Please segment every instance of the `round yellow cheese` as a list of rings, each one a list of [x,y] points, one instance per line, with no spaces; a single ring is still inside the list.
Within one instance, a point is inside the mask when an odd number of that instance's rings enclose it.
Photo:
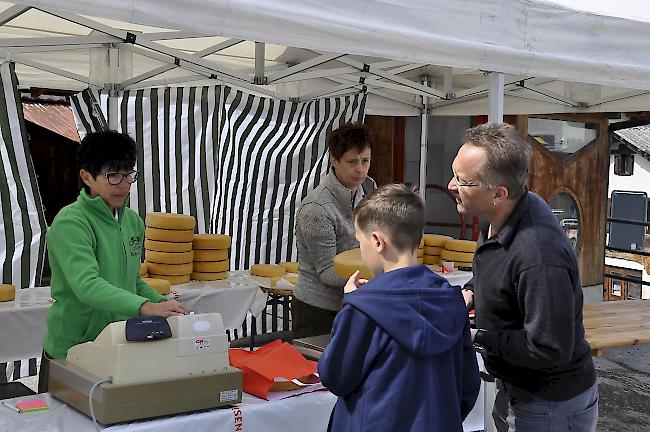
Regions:
[[[429,255],[424,255],[423,258],[423,263],[429,265],[439,264],[439,260],[440,258],[439,256]]]
[[[286,272],[289,273],[299,273],[299,263],[297,262],[281,262],[279,265],[285,268]]]
[[[222,261],[202,262],[193,262],[193,272],[202,272],[215,273],[227,271],[229,268],[230,264],[228,259]]]
[[[191,272],[191,279],[194,280],[207,281],[227,279],[228,275],[228,271],[222,272]]]
[[[444,248],[448,250],[460,252],[466,252],[472,253],[476,252],[477,242],[468,240],[447,240],[445,243]]]
[[[423,256],[421,256],[417,258],[417,262],[420,264],[424,264],[424,260]]]
[[[231,244],[231,237],[227,235],[217,234],[195,234],[193,237],[193,249],[226,249],[230,248]]]
[[[189,263],[193,262],[193,252],[162,252],[145,250],[145,258],[148,262],[152,263],[169,264],[182,264]]]
[[[423,256],[424,254],[424,250],[422,249],[418,249],[416,254],[416,258],[417,256],[418,258]]]
[[[140,276],[142,279],[147,278],[149,277],[148,273],[143,273],[145,274],[141,274]]]
[[[425,244],[424,241],[424,237],[422,237],[419,243],[418,248],[421,249],[423,248]]]
[[[187,252],[192,251],[192,242],[180,242],[158,241],[149,239],[145,239],[144,246],[146,250],[149,250],[163,252]]]
[[[432,246],[425,246],[424,251],[425,254],[428,255],[432,255],[439,256],[443,248],[442,247]]]
[[[355,271],[360,270],[359,278],[367,279],[371,279],[373,275],[368,268],[362,261],[361,256],[360,249],[356,248],[341,253],[335,256],[333,261],[334,265],[334,269],[337,275],[344,279],[348,279]]]
[[[445,242],[445,241],[453,239],[451,237],[443,235],[431,234],[423,234],[423,238],[425,246],[432,246],[443,247]]]
[[[472,262],[454,261],[454,267],[458,268],[459,267],[467,267],[472,268]]]
[[[145,230],[145,237],[148,239],[165,242],[182,243],[188,242],[192,242],[194,234],[193,230],[176,230],[162,229],[147,227]]]
[[[148,267],[146,262],[142,262],[140,268],[140,274],[141,276],[146,274],[148,271]]]
[[[11,301],[15,300],[16,293],[16,289],[14,285],[6,284],[0,284],[0,302]]]
[[[441,252],[440,257],[442,260],[457,261],[468,262],[472,262],[474,254],[467,252],[459,252],[443,249]]]
[[[159,293],[164,295],[169,294],[171,285],[170,281],[164,279],[146,278],[141,279],[146,283],[152,288],[159,292]]]
[[[148,262],[148,270],[149,274],[164,275],[188,275],[192,272],[193,268],[193,263],[177,264],[164,264]]]
[[[286,274],[281,278],[283,279],[290,283],[294,285],[296,285],[298,280],[298,276],[296,275],[290,274]]]
[[[285,268],[278,265],[268,264],[255,264],[251,266],[250,271],[251,275],[265,277],[274,277],[283,276],[286,272]]]
[[[156,212],[151,212],[146,215],[145,222],[146,226],[156,228],[174,230],[194,230],[196,223],[194,216],[180,214]]]
[[[222,261],[228,259],[228,255],[229,249],[213,250],[208,249],[204,250],[197,249],[193,251],[194,253],[194,262],[207,262]]]
[[[150,278],[157,279],[161,279],[169,281],[171,285],[175,285],[188,283],[190,280],[190,274],[184,275],[167,275],[153,274],[149,274]]]

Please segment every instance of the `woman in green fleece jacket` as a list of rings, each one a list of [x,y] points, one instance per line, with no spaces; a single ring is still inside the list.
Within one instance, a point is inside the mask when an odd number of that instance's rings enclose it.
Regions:
[[[137,180],[138,173],[133,170],[136,160],[135,142],[130,136],[113,131],[88,134],[82,141],[77,154],[83,188],[75,202],[63,208],[55,218],[46,238],[52,274],[51,295],[55,301],[47,315],[47,330],[43,344],[44,350],[39,381],[39,391],[47,391],[48,359],[65,358],[71,346],[93,340],[109,323],[137,316],[169,316],[189,313],[184,305],[174,300],[167,301],[141,279],[139,273],[145,225],[139,215],[125,205],[129,195],[131,184]]]

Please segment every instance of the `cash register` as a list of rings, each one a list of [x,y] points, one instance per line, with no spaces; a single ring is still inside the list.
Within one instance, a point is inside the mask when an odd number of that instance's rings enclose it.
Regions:
[[[228,356],[228,342],[220,313],[208,313],[161,318],[170,334],[164,336],[153,321],[144,317],[130,327],[137,333],[145,333],[144,338],[128,338],[127,321],[110,323],[94,340],[71,347],[65,360],[51,360],[49,376],[49,392],[55,397],[104,424],[108,424],[225,406],[241,402],[243,377],[240,370],[230,366]],[[147,327],[157,327],[147,334]]]

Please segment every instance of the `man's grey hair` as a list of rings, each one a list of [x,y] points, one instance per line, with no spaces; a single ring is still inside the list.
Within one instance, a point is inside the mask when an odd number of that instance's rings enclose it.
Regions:
[[[526,192],[525,182],[532,153],[532,149],[529,143],[519,138],[515,127],[505,123],[486,123],[466,130],[464,138],[464,143],[484,150],[486,154],[486,161],[477,174],[479,182],[483,185],[492,187],[501,186],[507,187],[509,199],[517,199]]]

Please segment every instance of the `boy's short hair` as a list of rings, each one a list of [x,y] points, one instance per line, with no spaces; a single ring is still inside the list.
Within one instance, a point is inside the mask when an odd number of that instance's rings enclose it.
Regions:
[[[379,230],[387,234],[397,250],[403,252],[416,250],[421,240],[424,227],[424,203],[420,196],[403,184],[389,184],[381,187],[365,196],[354,210],[353,215],[354,222],[361,231],[366,234],[374,230]]]
[[[111,130],[88,133],[81,142],[77,152],[78,171],[82,169],[88,171],[95,179],[104,167],[115,171],[125,171],[133,169],[136,163],[136,145],[134,139],[127,134]],[[89,193],[89,187],[82,182],[84,189]]]
[[[349,122],[343,125],[330,133],[327,138],[327,144],[330,155],[338,162],[344,153],[353,148],[360,152],[369,147],[372,152],[375,142],[375,135],[373,130],[367,126],[362,124]]]

